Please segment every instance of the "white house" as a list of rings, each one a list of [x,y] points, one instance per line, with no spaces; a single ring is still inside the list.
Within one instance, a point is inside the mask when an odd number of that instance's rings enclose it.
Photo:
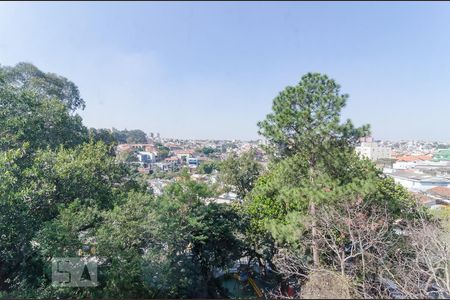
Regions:
[[[138,151],[137,157],[139,161],[139,162],[146,163],[152,163],[156,162],[156,153],[150,152],[140,151],[139,153]]]

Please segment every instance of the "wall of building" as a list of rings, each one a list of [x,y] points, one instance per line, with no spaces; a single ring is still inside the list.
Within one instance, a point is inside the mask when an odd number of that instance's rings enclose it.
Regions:
[[[375,143],[362,142],[361,145],[355,148],[356,152],[360,154],[362,156],[374,161],[385,158],[391,158],[391,149],[387,147],[383,147],[379,146]]]

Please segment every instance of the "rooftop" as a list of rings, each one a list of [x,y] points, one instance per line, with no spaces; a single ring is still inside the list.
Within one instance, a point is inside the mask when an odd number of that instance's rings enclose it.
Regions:
[[[432,199],[424,193],[420,193],[414,192],[412,194],[420,203],[425,204],[434,201],[433,199]]]
[[[396,157],[397,161],[406,162],[423,161],[427,161],[432,159],[432,156],[430,155],[404,155],[402,156]]]
[[[178,157],[174,156],[166,158],[165,157],[165,161],[177,161],[180,159]]]
[[[176,155],[182,154],[186,154],[193,155],[191,154],[195,153],[195,151],[190,149],[186,149],[188,150],[173,150],[173,153]]]
[[[429,193],[438,196],[448,199],[450,199],[450,188],[444,187],[435,187],[428,190],[426,191]]]
[[[390,176],[412,180],[414,180],[424,182],[445,182],[450,183],[450,181],[448,178],[432,176],[426,174],[414,172],[410,170],[397,170],[389,174]]]

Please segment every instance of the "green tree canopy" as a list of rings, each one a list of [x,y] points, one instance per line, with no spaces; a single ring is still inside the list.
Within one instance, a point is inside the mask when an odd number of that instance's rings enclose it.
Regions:
[[[0,227],[1,231],[0,256],[0,281],[6,284],[5,290],[19,284],[30,284],[41,277],[38,266],[43,264],[45,260],[34,259],[35,253],[32,242],[39,231],[45,224],[52,221],[59,216],[62,210],[76,203],[79,209],[109,210],[117,203],[131,190],[142,191],[146,189],[137,183],[131,170],[124,165],[118,163],[108,152],[108,147],[102,143],[90,143],[71,149],[59,149],[55,152],[50,150],[38,150],[24,165],[23,160],[28,154],[26,149],[12,150],[1,152],[0,169],[3,177],[0,184]],[[89,229],[98,219],[85,219],[81,229]],[[76,247],[75,243],[66,247]]]
[[[51,99],[37,100],[33,95],[26,92],[14,93],[11,89],[0,82],[0,118],[3,120],[0,123],[0,149],[3,150],[15,148],[20,148],[24,143],[28,143],[31,149],[44,149],[48,147],[54,149],[61,145],[69,147],[75,146],[87,141],[88,137],[87,129],[82,125],[80,116],[69,114],[65,105],[58,100]]]
[[[144,144],[148,141],[146,133],[141,130],[137,129],[133,130],[121,130],[113,129],[112,132],[112,136],[121,144],[127,143],[134,144]]]
[[[198,168],[198,171],[203,174],[211,174],[214,170],[218,170],[220,168],[219,163],[220,162],[214,161],[204,161],[206,162],[202,162]]]
[[[202,153],[206,155],[209,155],[214,153],[217,152],[217,149],[215,149],[211,147],[203,147],[201,150]]]
[[[113,136],[112,131],[108,129],[102,129],[90,128],[89,131],[89,138],[93,140],[94,141],[102,141],[102,142],[110,147],[110,151],[111,155],[115,155],[115,147],[116,147],[118,143],[117,139]]]
[[[309,73],[304,75],[296,86],[288,86],[273,100],[272,113],[267,115],[265,120],[258,123],[260,134],[267,138],[271,146],[269,150],[277,157],[289,156],[306,150],[310,153],[316,152],[318,154],[322,153],[324,147],[353,145],[359,138],[369,134],[369,126],[365,125],[359,128],[355,128],[350,120],[340,124],[340,114],[346,103],[349,95],[341,93],[340,86],[326,75],[315,73]]]
[[[46,73],[40,70],[32,64],[21,62],[12,67],[0,66],[0,70],[4,75],[4,79],[7,84],[22,92],[26,91],[36,95],[37,100],[50,99],[57,99],[63,103],[69,111],[73,111],[85,108],[85,102],[81,97],[77,86],[66,78],[53,73]]]
[[[224,161],[220,165],[221,177],[223,182],[231,189],[235,189],[239,197],[242,199],[247,195],[247,193],[253,189],[254,184],[262,170],[262,166],[256,161],[255,152],[252,150],[242,154],[240,157],[233,153]]]
[[[111,147],[98,140],[112,141],[101,132],[91,132],[90,143],[88,130],[83,125],[80,117],[73,111],[84,106],[84,102],[79,96],[77,87],[66,79],[54,74],[46,74],[29,64],[19,64],[14,67],[0,67],[0,74],[0,166],[0,251],[0,290],[13,293],[21,291],[20,297],[45,297],[47,294],[39,294],[39,288],[50,284],[48,276],[44,276],[48,266],[48,255],[42,257],[36,254],[42,238],[47,241],[51,232],[60,243],[54,244],[60,255],[64,242],[70,250],[76,248],[80,242],[73,242],[75,235],[64,235],[65,231],[53,232],[59,228],[63,228],[61,222],[75,221],[75,211],[92,210],[109,210],[131,190],[142,192],[146,189],[136,182],[134,173],[126,166],[116,161]],[[89,216],[79,228],[86,229],[99,220]]]
[[[163,160],[169,156],[170,150],[169,148],[160,143],[156,143],[155,145],[158,153],[158,159]]]
[[[259,232],[267,230],[281,243],[298,249],[300,240],[304,235],[311,236],[311,249],[306,249],[306,254],[311,256],[316,269],[322,260],[318,242],[319,238],[316,228],[316,208],[325,205],[332,207],[338,203],[358,199],[365,201],[377,201],[381,204],[385,203],[387,195],[396,193],[397,187],[384,180],[371,162],[358,158],[353,147],[359,138],[368,134],[369,125],[356,129],[349,120],[341,124],[340,115],[349,95],[340,93],[340,86],[333,80],[322,74],[309,73],[304,75],[298,85],[286,88],[274,100],[272,113],[268,115],[265,120],[259,123],[260,133],[269,140],[269,151],[274,155],[268,170],[257,182],[254,188],[247,197],[246,206],[248,212],[252,217],[252,228]],[[409,201],[410,197],[401,191],[397,196],[390,198],[390,213],[399,213],[398,207],[405,208],[404,203]],[[381,187],[388,188],[383,193]]]

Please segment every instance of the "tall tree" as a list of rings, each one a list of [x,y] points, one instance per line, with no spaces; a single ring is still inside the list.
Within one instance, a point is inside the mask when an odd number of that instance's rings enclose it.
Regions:
[[[265,120],[258,123],[262,135],[268,139],[269,143],[268,150],[277,160],[295,155],[302,158],[305,174],[311,187],[317,186],[318,168],[318,164],[333,164],[333,160],[338,160],[345,152],[352,151],[348,149],[361,137],[368,134],[369,125],[359,128],[355,128],[349,119],[344,124],[340,124],[340,115],[349,95],[340,93],[340,86],[333,80],[324,75],[316,73],[305,74],[296,86],[285,88],[273,101],[272,113],[267,115]],[[314,238],[312,248],[314,264],[319,265],[319,250]],[[311,195],[308,206],[310,215],[315,215],[316,205],[316,199]],[[317,235],[314,222],[311,227],[313,237]]]
[[[129,190],[144,191],[144,188],[137,184],[131,171],[124,165],[117,162],[110,152],[111,148],[101,142],[95,143],[99,138],[93,137],[89,144],[88,132],[74,110],[84,107],[84,102],[79,96],[77,87],[66,79],[54,74],[46,74],[29,64],[20,64],[15,67],[0,67],[0,174],[0,290],[5,291],[12,296],[16,294],[20,297],[46,297],[46,294],[39,294],[40,288],[50,284],[48,277],[42,275],[47,269],[48,251],[37,255],[39,246],[53,238],[56,251],[65,245],[69,249],[74,249],[79,245],[79,241],[73,241],[77,233],[74,229],[72,234],[63,235],[65,231],[54,232],[67,224],[68,220],[75,222],[76,213],[80,210],[110,210]],[[83,219],[86,215],[80,215],[80,230],[88,228],[98,220],[91,217]]]

